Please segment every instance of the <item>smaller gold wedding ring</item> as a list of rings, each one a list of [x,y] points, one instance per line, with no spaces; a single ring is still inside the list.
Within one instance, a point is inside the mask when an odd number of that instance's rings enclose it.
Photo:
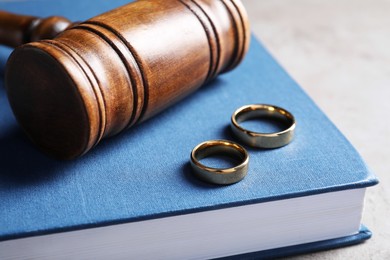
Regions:
[[[226,185],[235,183],[241,180],[246,176],[248,169],[249,156],[245,148],[235,142],[224,140],[209,140],[198,145],[192,150],[190,158],[191,165],[194,173],[197,177],[205,181],[216,184],[222,184]],[[211,156],[213,155],[222,155],[230,157],[233,159],[238,160],[239,163],[235,166],[230,168],[217,168],[209,167],[201,163],[200,160],[207,157]]]
[[[234,134],[244,143],[251,146],[261,148],[277,148],[286,145],[291,142],[294,136],[294,130],[296,125],[294,117],[291,113],[284,109],[273,105],[258,104],[254,104],[241,107],[234,112],[231,118],[231,127]],[[265,118],[265,117],[277,119],[286,124],[286,129],[282,131],[273,133],[263,133],[251,131],[244,128],[240,125],[240,123],[249,119],[258,118]]]

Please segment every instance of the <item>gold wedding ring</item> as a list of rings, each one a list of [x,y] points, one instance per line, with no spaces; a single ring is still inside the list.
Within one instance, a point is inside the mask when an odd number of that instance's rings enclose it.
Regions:
[[[248,169],[249,156],[245,148],[235,142],[224,140],[212,140],[201,143],[192,150],[190,158],[191,165],[194,173],[197,177],[205,181],[216,184],[222,184],[226,185],[235,183],[241,180],[246,176]],[[209,167],[201,163],[200,160],[207,157],[211,156],[222,155],[230,157],[238,161],[236,166],[229,168],[217,168]]]
[[[244,143],[251,146],[261,148],[277,148],[286,145],[291,142],[294,136],[294,130],[296,125],[294,117],[291,113],[284,109],[273,105],[258,104],[254,104],[241,107],[234,112],[231,118],[231,127],[234,134]],[[263,133],[251,131],[241,126],[240,123],[249,119],[258,118],[264,118],[266,117],[273,118],[285,123],[287,128],[279,132],[271,133]]]

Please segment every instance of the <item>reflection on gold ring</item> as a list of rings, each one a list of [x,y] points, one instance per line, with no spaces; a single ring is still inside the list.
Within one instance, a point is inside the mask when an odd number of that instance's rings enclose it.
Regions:
[[[259,104],[254,104],[241,107],[234,112],[231,118],[231,127],[233,132],[237,137],[239,139],[246,144],[254,147],[263,148],[277,148],[286,145],[291,142],[294,136],[294,132],[296,125],[294,116],[289,112],[283,108],[271,105]],[[241,126],[240,123],[248,119],[256,118],[259,117],[270,117],[287,122],[288,126],[287,128],[279,132],[271,133],[263,133],[251,131]]]
[[[249,160],[249,156],[245,148],[238,144],[234,142],[226,140],[210,140],[202,143],[198,145],[192,150],[190,158],[191,165],[193,169],[194,174],[199,178],[205,181],[216,184],[232,184],[237,182],[241,180],[245,177],[247,173]],[[201,163],[200,160],[211,155],[225,155],[239,160],[239,164],[233,167],[229,168],[217,168],[209,167]]]

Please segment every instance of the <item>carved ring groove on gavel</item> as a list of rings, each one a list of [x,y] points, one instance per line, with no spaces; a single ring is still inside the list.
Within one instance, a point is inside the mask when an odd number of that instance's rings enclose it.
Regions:
[[[29,43],[15,49],[8,61],[5,74],[6,90],[13,111],[18,121],[31,140],[46,152],[60,158],[69,159],[83,155],[98,143],[102,138],[114,135],[131,126],[147,119],[189,94],[220,73],[233,69],[243,58],[248,48],[250,37],[247,15],[239,0],[145,0],[131,3],[68,28],[53,39]]]

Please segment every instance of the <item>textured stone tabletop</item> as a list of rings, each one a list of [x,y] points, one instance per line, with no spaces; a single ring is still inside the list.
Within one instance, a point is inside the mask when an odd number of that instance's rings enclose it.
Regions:
[[[279,62],[313,99],[351,142],[380,180],[380,184],[368,189],[363,218],[363,223],[368,226],[373,233],[373,238],[359,245],[295,257],[300,259],[390,259],[390,98],[390,1],[384,0],[327,0],[242,0],[249,13],[253,32]]]

